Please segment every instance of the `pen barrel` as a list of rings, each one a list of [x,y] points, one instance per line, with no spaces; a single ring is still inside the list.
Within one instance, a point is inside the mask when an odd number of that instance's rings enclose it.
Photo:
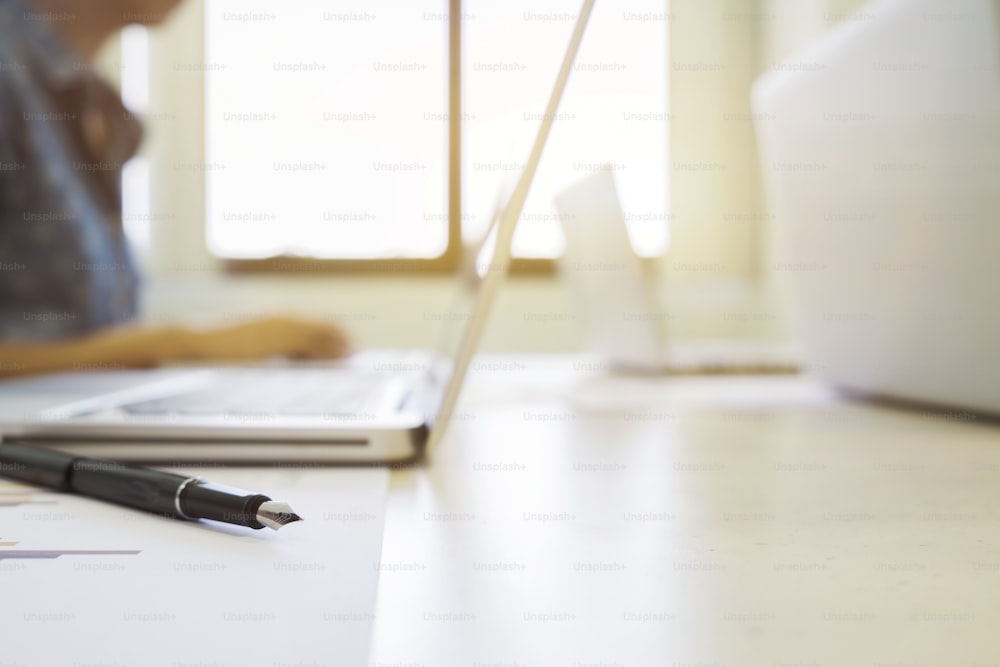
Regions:
[[[197,478],[106,460],[77,457],[60,451],[6,444],[0,446],[0,476],[11,478],[64,491],[71,491],[90,497],[170,517],[189,519],[208,519],[258,529],[266,527],[258,519],[258,513],[263,503],[272,500],[267,496],[212,483]]]
[[[69,485],[72,490],[85,495],[171,517],[188,518],[179,512],[176,500],[178,490],[190,478],[175,474],[103,460],[91,459],[75,459],[69,473]]]
[[[252,493],[200,480],[185,486],[180,495],[180,507],[187,516],[213,520],[260,529],[265,526],[257,520],[257,514],[261,505],[271,499],[265,495]]]
[[[0,476],[63,491],[69,490],[70,464],[75,458],[60,451],[2,443],[0,447]]]

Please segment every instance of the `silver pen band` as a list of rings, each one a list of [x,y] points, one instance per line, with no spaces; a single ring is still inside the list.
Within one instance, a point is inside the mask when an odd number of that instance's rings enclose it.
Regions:
[[[200,478],[194,477],[185,480],[177,489],[174,500],[174,506],[176,511],[179,516],[192,521],[197,520],[197,518],[189,516],[182,510],[181,503],[181,494],[187,486],[193,482],[196,483],[200,481]]]

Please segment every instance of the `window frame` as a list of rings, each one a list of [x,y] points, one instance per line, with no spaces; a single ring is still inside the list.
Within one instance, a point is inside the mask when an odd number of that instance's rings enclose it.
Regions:
[[[448,0],[448,191],[447,195],[448,221],[447,244],[442,254],[435,257],[318,258],[280,255],[265,258],[243,259],[213,256],[218,259],[224,272],[237,275],[276,274],[363,274],[441,275],[457,273],[461,266],[464,252],[462,236],[462,93],[462,0]],[[511,273],[521,275],[555,275],[556,261],[548,258],[516,258],[510,268]]]

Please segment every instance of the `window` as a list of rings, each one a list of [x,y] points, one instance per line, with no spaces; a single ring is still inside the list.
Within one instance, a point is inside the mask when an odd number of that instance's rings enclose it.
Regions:
[[[150,166],[148,157],[140,152],[122,167],[122,219],[125,232],[136,252],[144,257],[149,251],[151,235]],[[144,26],[132,25],[123,30],[120,36],[120,89],[123,102],[128,111],[143,118],[148,113],[150,92],[149,39],[148,31]]]
[[[558,257],[564,243],[552,197],[561,189],[596,169],[613,168],[634,247],[643,255],[662,254],[667,242],[667,33],[664,0],[629,0],[622,2],[596,2],[569,83],[514,240],[514,254],[524,257]],[[500,4],[489,0],[466,0],[463,13],[465,90],[463,116],[465,127],[463,183],[466,234],[474,237],[494,203],[498,189],[518,176],[533,140],[580,8],[580,0],[509,0]]]
[[[205,27],[206,149],[206,167],[206,234],[209,250],[223,258],[249,259],[286,255],[330,259],[429,258],[441,255],[449,244],[448,209],[448,9],[445,0],[372,3],[314,0],[279,5],[261,0],[232,3],[208,0],[205,9]],[[598,3],[515,241],[515,254],[524,257],[556,257],[563,243],[551,197],[562,187],[596,168],[614,167],[635,247],[648,256],[662,252],[666,244],[666,32],[663,0],[631,0],[621,3]],[[466,0],[460,17],[463,36],[463,237],[475,237],[496,204],[497,192],[520,173],[579,10],[579,0],[511,1]]]
[[[279,5],[265,0],[235,3],[214,0],[206,3],[206,135],[208,164],[220,167],[207,170],[207,240],[211,251],[225,258],[255,258],[281,255],[332,258],[435,257],[447,247],[447,23],[441,0],[411,0],[393,3],[303,0]]]

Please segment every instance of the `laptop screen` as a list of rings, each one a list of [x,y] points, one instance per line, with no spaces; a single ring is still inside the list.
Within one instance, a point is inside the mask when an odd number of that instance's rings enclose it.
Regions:
[[[431,367],[432,395],[440,388],[440,400],[433,395],[430,403],[437,408],[428,410],[428,419],[432,429],[427,444],[428,452],[432,451],[443,435],[453,412],[467,372],[486,323],[498,289],[505,277],[511,260],[512,239],[555,118],[595,0],[584,0],[558,73],[528,159],[509,198],[499,197],[506,202],[495,211],[494,222],[477,251],[470,253],[460,280],[457,308],[452,311],[456,318],[445,327],[443,357],[451,360]]]

